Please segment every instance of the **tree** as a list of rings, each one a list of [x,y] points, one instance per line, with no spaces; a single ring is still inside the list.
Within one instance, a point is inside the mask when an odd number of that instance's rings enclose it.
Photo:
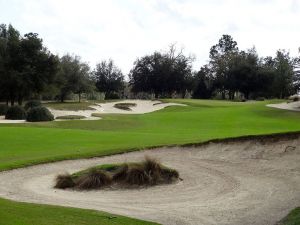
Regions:
[[[273,92],[274,97],[280,98],[284,98],[290,95],[295,93],[294,83],[294,75],[295,77],[293,59],[289,56],[289,52],[287,52],[283,50],[278,50],[274,59],[274,64],[275,74],[272,86]]]
[[[38,34],[32,33],[25,34],[23,38],[17,30],[10,25],[6,29],[6,25],[2,24],[0,27],[0,70],[0,84],[2,92],[1,95],[5,98],[7,103],[10,99],[11,105],[14,105],[15,100],[18,100],[19,105],[22,105],[23,99],[29,97],[33,94],[39,94],[45,89],[46,85],[51,84],[53,81],[57,70],[57,57],[53,55],[43,46],[42,41],[38,36]]]
[[[120,69],[114,64],[113,60],[109,59],[111,60],[105,61],[103,61],[96,65],[96,68],[93,73],[93,77],[96,83],[96,87],[98,91],[105,93],[105,97],[106,99],[110,98],[114,98],[114,96],[118,95],[124,88],[124,76]]]
[[[154,94],[156,99],[160,96],[166,97],[170,97],[174,93],[180,93],[184,97],[186,91],[191,91],[192,87],[192,72],[191,72],[193,57],[188,57],[183,54],[182,50],[178,52],[175,47],[175,45],[170,45],[169,51],[161,53],[162,52],[155,52],[151,55],[147,55],[143,57],[136,60],[134,64],[134,67],[131,71],[129,76],[130,78],[130,83],[133,92],[146,92],[150,94]]]
[[[232,82],[231,83],[232,79],[230,76],[231,75],[230,70],[231,59],[235,57],[235,56],[238,52],[237,42],[233,40],[233,38],[229,35],[223,35],[219,40],[218,44],[215,45],[211,47],[210,52],[210,67],[215,77],[215,87],[221,92],[223,100],[224,98],[225,100],[226,92],[229,92],[229,95],[231,99],[234,94],[234,90]]]
[[[91,78],[90,73],[90,69],[87,63],[81,62],[80,57],[76,56],[72,56],[67,54],[61,57],[58,75],[56,81],[57,86],[59,87],[59,91],[60,101],[63,103],[68,94],[73,93],[78,94],[79,102],[81,101],[81,94],[90,91],[93,87]]]
[[[194,87],[192,97],[198,99],[207,99],[211,98],[214,91],[213,83],[214,81],[210,70],[208,66],[206,65],[202,67],[201,68],[196,74],[195,73],[194,80],[195,85]]]

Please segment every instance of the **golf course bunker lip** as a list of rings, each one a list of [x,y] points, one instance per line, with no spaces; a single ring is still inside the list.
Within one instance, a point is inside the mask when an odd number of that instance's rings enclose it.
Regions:
[[[295,133],[290,135],[257,138],[243,138],[239,140],[232,140],[207,143],[200,146],[160,148],[98,158],[63,161],[7,171],[0,173],[0,196],[9,199],[26,202],[49,204],[99,210],[156,222],[167,225],[182,224],[197,225],[201,224],[208,225],[251,225],[274,224],[282,218],[292,209],[300,205],[300,135]],[[53,189],[56,175],[63,172],[73,173],[95,165],[104,164],[129,162],[143,160],[145,155],[158,159],[163,164],[178,171],[183,181],[170,185],[161,185],[143,189],[87,191],[80,192],[69,190]]]
[[[299,111],[300,113],[300,101],[295,101],[297,102],[290,102],[288,103],[286,102],[274,104],[270,104],[266,105],[269,107],[273,107],[274,108],[287,110],[294,111]]]

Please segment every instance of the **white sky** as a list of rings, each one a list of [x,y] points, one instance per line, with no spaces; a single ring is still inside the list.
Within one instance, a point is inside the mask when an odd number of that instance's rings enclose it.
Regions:
[[[131,69],[136,58],[157,50],[164,50],[172,43],[177,43],[178,47],[184,47],[186,54],[194,54],[196,58],[193,69],[199,69],[201,65],[207,62],[210,47],[216,43],[222,34],[230,34],[238,43],[239,49],[245,49],[256,46],[258,52],[261,56],[274,55],[277,49],[285,49],[290,50],[292,55],[297,55],[300,44],[300,0],[80,0],[0,0],[0,23],[10,23],[23,34],[29,32],[36,32],[42,37],[46,46],[54,53],[61,55],[67,53],[73,53],[80,56],[93,67],[101,60],[112,58],[125,74]]]

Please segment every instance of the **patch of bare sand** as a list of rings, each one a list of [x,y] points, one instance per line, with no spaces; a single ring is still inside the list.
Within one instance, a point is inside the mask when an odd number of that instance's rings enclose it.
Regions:
[[[291,139],[284,139],[264,141],[256,139],[251,140],[219,143],[212,143],[197,147],[184,148],[180,147],[168,148],[161,148],[100,158],[65,161],[29,167],[0,173],[0,196],[9,199],[20,201],[94,209],[157,222],[167,225],[252,225],[272,225],[283,217],[293,208],[300,205],[300,139],[299,135]],[[72,173],[98,164],[131,161],[140,161],[146,155],[159,159],[162,163],[178,170],[183,180],[175,184],[158,186],[133,190],[104,190],[83,192],[53,189],[55,175],[65,172]]]
[[[280,109],[282,109],[294,111],[300,111],[300,101],[296,101],[298,102],[288,102],[290,103],[285,102],[276,104],[269,104],[266,106]]]

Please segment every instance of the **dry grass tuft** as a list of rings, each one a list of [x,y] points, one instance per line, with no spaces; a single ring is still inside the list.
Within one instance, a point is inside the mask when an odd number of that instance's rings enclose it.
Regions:
[[[114,182],[121,182],[125,180],[127,176],[127,173],[129,168],[128,164],[126,164],[122,165],[113,175],[113,178],[112,178]]]
[[[98,189],[106,186],[112,183],[112,179],[110,175],[110,174],[102,170],[99,170],[96,169],[92,170],[87,174],[79,178],[78,179],[76,182],[76,187],[79,189]]]
[[[71,175],[69,174],[65,174],[63,175],[58,175],[56,178],[56,183],[55,188],[63,189],[70,188],[74,187],[75,185],[74,181],[73,180]]]
[[[128,170],[126,178],[125,183],[129,185],[138,185],[140,186],[145,185],[150,183],[150,178],[148,174],[147,174],[142,166],[134,166]]]

